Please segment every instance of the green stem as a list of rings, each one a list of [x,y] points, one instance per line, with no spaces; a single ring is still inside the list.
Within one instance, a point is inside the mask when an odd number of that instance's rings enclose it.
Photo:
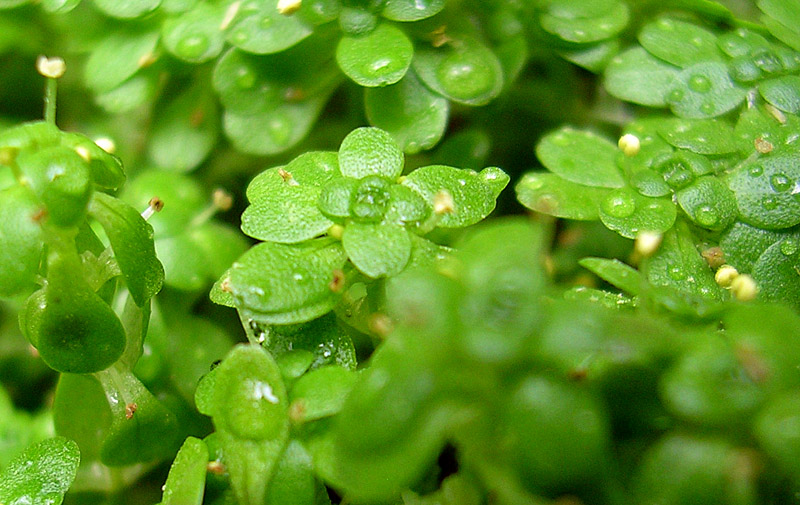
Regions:
[[[57,79],[53,78],[46,78],[45,101],[44,117],[45,121],[53,125],[56,125],[56,105],[57,83]]]

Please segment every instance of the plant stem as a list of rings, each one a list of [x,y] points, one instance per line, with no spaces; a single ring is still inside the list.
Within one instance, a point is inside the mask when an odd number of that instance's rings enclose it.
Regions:
[[[53,78],[46,78],[45,101],[44,117],[45,121],[53,125],[56,125],[56,105],[57,83],[57,79]]]

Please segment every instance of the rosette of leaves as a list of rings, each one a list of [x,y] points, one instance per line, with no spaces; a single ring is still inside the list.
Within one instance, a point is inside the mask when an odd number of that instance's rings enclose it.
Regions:
[[[233,296],[227,303],[234,305],[256,321],[268,324],[286,324],[306,321],[330,311],[336,305],[341,287],[331,284],[335,276],[354,269],[369,282],[398,274],[408,265],[433,260],[441,249],[423,236],[434,228],[458,228],[471,225],[486,217],[494,208],[496,197],[508,182],[508,176],[492,166],[479,173],[440,165],[421,167],[402,177],[404,155],[389,134],[376,128],[368,127],[355,130],[344,139],[338,152],[313,152],[302,155],[285,166],[272,168],[258,175],[248,187],[247,196],[251,203],[242,215],[242,228],[245,233],[264,242],[255,246],[237,260],[218,286]]]

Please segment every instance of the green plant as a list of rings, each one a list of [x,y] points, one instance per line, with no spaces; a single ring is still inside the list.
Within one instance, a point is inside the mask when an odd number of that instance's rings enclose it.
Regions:
[[[583,0],[125,0],[0,0],[0,331],[0,503],[138,503],[238,505],[648,503],[790,504],[800,484],[797,423],[800,418],[799,243],[800,7],[782,0],[756,2]],[[38,119],[31,61],[44,52],[67,59],[40,57],[36,66],[46,82],[44,120]],[[545,170],[532,171],[534,153]]]

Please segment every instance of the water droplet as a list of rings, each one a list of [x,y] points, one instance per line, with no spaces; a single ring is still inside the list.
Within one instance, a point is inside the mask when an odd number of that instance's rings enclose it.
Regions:
[[[670,31],[674,30],[674,23],[671,19],[665,18],[660,18],[657,22],[659,28],[665,31]]]
[[[709,205],[703,205],[696,210],[695,215],[696,222],[702,226],[710,227],[718,223],[719,219],[719,216],[717,211]]]
[[[787,176],[779,173],[774,175],[770,178],[770,182],[773,189],[777,192],[783,192],[787,191],[792,188],[793,184]]]
[[[459,185],[464,186],[466,185],[466,180],[462,179],[459,179],[458,182]]]
[[[260,24],[261,28],[266,29],[267,29],[271,28],[273,24],[273,20],[272,16],[267,15],[262,17],[259,24]]]
[[[247,31],[243,30],[237,30],[233,35],[233,42],[236,44],[244,44],[249,40],[250,36]]]
[[[783,241],[780,246],[780,249],[783,255],[790,256],[795,255],[800,249],[800,245],[797,240],[789,238]]]
[[[565,135],[561,134],[557,134],[550,137],[551,142],[555,144],[562,147],[567,146],[568,146],[570,142],[568,137]]]
[[[710,80],[705,76],[701,74],[697,74],[691,76],[688,82],[689,88],[696,92],[701,93],[705,93],[711,90],[712,84]]]
[[[210,44],[209,39],[204,35],[198,34],[196,35],[192,35],[183,39],[177,44],[176,49],[178,55],[188,59],[196,59],[201,57],[209,48]]]
[[[383,70],[390,66],[391,60],[387,58],[381,58],[374,61],[369,65],[369,70],[374,74],[380,73]]]
[[[490,92],[495,84],[495,76],[484,62],[470,53],[455,53],[444,59],[437,68],[437,76],[444,91],[461,99],[472,99],[480,97]]]
[[[610,216],[618,218],[625,218],[633,214],[635,210],[635,201],[632,196],[624,193],[616,193],[608,196],[603,203],[603,211]]]
[[[769,196],[770,197],[765,197],[762,201],[762,205],[764,209],[769,210],[773,210],[778,207],[779,201],[777,198]]]
[[[685,94],[684,90],[680,88],[676,88],[668,93],[667,98],[667,102],[671,103],[675,103],[679,102],[684,98]]]
[[[294,273],[293,275],[293,279],[298,282],[302,281],[304,278],[304,276],[300,273]]]
[[[716,105],[712,102],[704,102],[700,107],[701,112],[705,114],[709,115],[714,113],[716,109]]]
[[[759,164],[754,164],[750,166],[748,170],[748,174],[752,177],[757,177],[763,174],[763,167]]]

